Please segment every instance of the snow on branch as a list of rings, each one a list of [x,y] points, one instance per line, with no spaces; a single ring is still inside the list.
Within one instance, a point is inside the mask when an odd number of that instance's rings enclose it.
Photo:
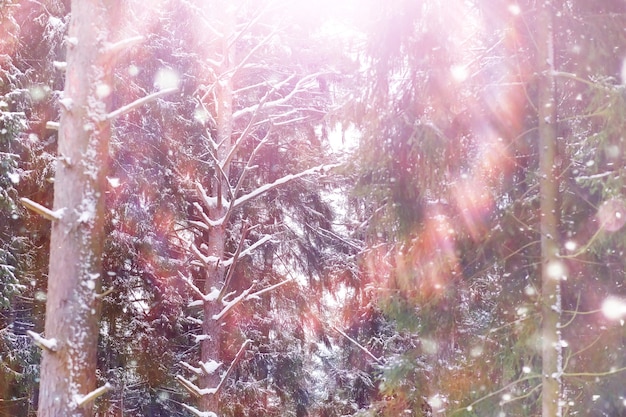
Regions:
[[[185,368],[195,374],[199,376],[203,374],[203,370],[200,368],[194,367],[186,362],[184,361],[180,361],[179,363]]]
[[[249,247],[239,253],[238,257],[241,258],[249,255],[257,248],[272,239],[272,235],[266,235],[260,239]],[[231,266],[236,260],[235,256],[231,258],[226,260],[223,263],[224,266]]]
[[[197,193],[200,198],[204,204],[204,205],[207,210],[211,210],[217,208],[219,202],[217,197],[209,196],[207,195],[205,190],[203,186],[197,180],[194,185],[195,185]],[[215,222],[207,218],[204,219],[208,224],[212,226]],[[229,190],[229,194],[232,194],[232,191]],[[220,224],[215,224],[216,227]],[[228,178],[225,176],[226,180]]]
[[[205,294],[188,278],[179,272],[179,277],[198,295],[201,299],[201,303],[207,302],[211,302],[217,300],[220,293],[220,291],[214,288],[209,294]],[[197,304],[196,302],[192,302],[189,306],[193,306]]]
[[[254,284],[250,287],[242,292],[240,295],[229,301],[225,301],[224,298],[222,299],[225,307],[217,314],[213,315],[212,318],[217,321],[224,317],[229,311],[241,302],[253,299],[259,298],[259,296],[263,294],[271,291],[292,281],[292,279],[287,279],[271,286],[263,289],[256,292],[252,293],[252,291]]]
[[[111,390],[112,386],[107,382],[105,385],[92,391],[84,396],[77,395],[76,402],[79,407],[85,404],[93,401],[97,398],[101,396]]]
[[[244,300],[251,292],[253,287],[249,287],[249,288],[243,291],[240,295],[229,301],[223,301],[225,306],[219,313],[212,316],[212,319],[218,321],[222,318],[234,307]]]
[[[254,106],[254,112],[243,132],[236,140],[222,164],[222,167],[227,167],[230,163],[235,154],[239,149],[242,144],[252,131],[252,130],[255,125],[256,120],[260,113],[260,111],[265,105],[270,96],[284,85],[292,80],[295,76],[295,73],[281,82],[273,86],[262,98],[258,104]],[[269,135],[269,130],[266,136],[266,139]],[[270,132],[272,127],[270,123]],[[237,119],[234,115],[233,119]]]
[[[258,291],[254,293],[249,295],[246,299],[247,300],[257,298],[261,295],[265,293],[269,292],[292,281],[291,277],[290,279],[285,280],[273,285]]]
[[[193,242],[190,247],[193,252],[198,258],[201,262],[201,265],[207,268],[212,268],[217,266],[220,261],[219,257],[213,256],[206,256],[201,253],[201,252]]]
[[[200,362],[199,364],[203,371],[208,375],[210,375],[214,373],[222,364],[223,363],[215,361],[213,360],[209,360],[211,361],[204,362]]]
[[[272,108],[285,103],[298,93],[301,92],[300,87],[303,81],[310,77],[304,77],[298,81],[290,93],[279,99],[267,101],[269,97],[273,92],[277,91],[293,79],[295,78],[295,74],[293,74],[276,84],[267,92],[259,103],[239,110],[233,113],[233,120],[236,120],[243,116],[251,113],[253,114],[257,113],[262,108]]]
[[[194,415],[198,417],[219,417],[213,412],[203,412],[199,410],[192,406],[186,405],[188,404],[181,403],[183,407],[189,411]]]
[[[46,219],[52,221],[57,221],[61,219],[64,211],[64,209],[61,209],[54,211],[46,207],[27,198],[23,197],[24,198],[20,198],[20,202],[28,209],[40,215]]]
[[[178,380],[183,386],[186,389],[194,396],[199,397],[206,395],[211,395],[217,392],[217,388],[207,388],[201,389],[196,385],[192,382],[180,375],[176,375],[176,380]]]
[[[136,108],[162,97],[178,91],[178,87],[169,88],[160,90],[142,98],[136,100],[109,113],[106,117],[109,120],[111,120],[127,113],[128,113]]]
[[[270,183],[257,188],[249,193],[238,198],[234,201],[233,208],[235,208],[279,186],[299,178],[319,172],[322,173],[328,171],[341,165],[342,164],[330,164],[328,165],[323,165],[314,167],[296,174],[289,174]]]
[[[47,339],[35,332],[27,329],[27,334],[32,338],[34,343],[39,347],[47,350],[52,352],[56,352],[57,348],[57,341],[55,338]]]

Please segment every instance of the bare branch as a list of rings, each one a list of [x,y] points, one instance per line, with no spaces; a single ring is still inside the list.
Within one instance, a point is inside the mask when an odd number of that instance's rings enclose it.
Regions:
[[[111,390],[112,386],[107,382],[105,385],[94,390],[84,396],[77,398],[76,402],[79,407],[85,404],[93,401],[97,398],[101,396]]]
[[[222,377],[220,382],[215,391],[216,395],[220,391],[228,377],[231,373],[234,368],[244,355],[245,349],[253,340],[247,339],[242,345],[239,350],[231,364],[226,372]]]
[[[24,198],[20,198],[20,202],[28,209],[40,215],[48,220],[53,221],[57,221],[61,219],[64,211],[64,209],[61,209],[54,211],[46,207],[27,198],[23,197]]]
[[[136,44],[143,41],[145,38],[140,35],[133,37],[129,38],[119,41],[115,43],[110,43],[105,46],[104,53],[110,56],[119,54],[119,53],[124,51]]]
[[[366,348],[359,343],[354,339],[349,336],[345,333],[336,327],[335,326],[331,326],[332,328],[343,336],[360,349],[373,359],[373,360],[382,365],[385,362],[381,359],[383,358],[378,358],[374,355]]]
[[[136,108],[162,97],[178,91],[178,87],[174,87],[161,90],[144,97],[136,100],[129,104],[121,107],[109,113],[106,117],[109,120],[111,120],[127,113],[128,113]]]

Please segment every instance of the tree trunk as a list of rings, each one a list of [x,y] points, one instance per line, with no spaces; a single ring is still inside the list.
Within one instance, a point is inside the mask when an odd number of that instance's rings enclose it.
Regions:
[[[547,417],[558,417],[562,416],[561,394],[562,354],[560,324],[561,303],[560,282],[565,272],[563,265],[558,256],[558,177],[555,166],[557,131],[556,89],[554,75],[554,54],[552,16],[554,4],[546,1],[540,8],[537,22],[538,68],[539,79],[538,92],[538,121],[540,164],[540,207],[542,307],[542,416]]]
[[[216,43],[215,58],[221,61],[221,66],[216,72],[219,78],[213,103],[209,103],[214,110],[214,117],[216,124],[214,140],[219,146],[216,152],[216,159],[222,166],[222,171],[228,178],[229,172],[229,166],[225,163],[232,147],[233,117],[233,89],[231,77],[231,70],[234,64],[234,49],[230,44],[231,36],[234,30],[234,6],[228,2],[214,1],[208,6],[202,6],[216,11],[218,27],[222,38]],[[204,292],[209,295],[213,288],[221,289],[224,284],[226,269],[222,263],[225,257],[227,237],[227,224],[210,228],[208,232],[207,255],[219,260],[212,270],[207,271]],[[222,332],[221,323],[211,318],[221,310],[221,301],[217,300],[212,302],[204,302],[203,334],[209,336],[201,342],[201,361],[206,362],[212,360],[220,362]],[[218,204],[207,214],[214,219],[218,219],[224,216],[228,207],[228,189],[227,178],[223,178],[216,169],[213,189]],[[204,412],[219,412],[219,393],[201,396],[200,405],[200,410]],[[220,370],[211,374],[202,376],[200,380],[200,388],[216,388],[220,382]]]
[[[71,6],[71,19],[67,44],[67,70],[64,94],[61,104],[61,114],[58,144],[58,160],[55,178],[54,209],[62,213],[62,218],[53,223],[52,228],[45,329],[45,338],[56,340],[56,350],[44,349],[42,361],[38,416],[92,416],[92,401],[81,405],[81,398],[96,389],[96,360],[100,306],[96,295],[100,288],[104,230],[104,197],[110,125],[106,118],[108,110],[106,98],[111,87],[109,65],[104,53],[104,46],[111,23],[109,19],[116,2],[100,0],[73,0]]]

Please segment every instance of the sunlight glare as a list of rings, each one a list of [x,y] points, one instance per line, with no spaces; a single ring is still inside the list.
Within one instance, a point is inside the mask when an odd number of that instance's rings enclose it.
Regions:
[[[603,303],[601,308],[603,313],[605,317],[611,320],[615,320],[620,319],[626,315],[626,300],[613,296],[609,296]]]
[[[167,68],[161,68],[155,76],[154,85],[156,89],[163,90],[173,88],[178,88],[180,82],[180,78],[177,72],[171,69]]]
[[[462,82],[466,80],[467,79],[469,75],[468,71],[466,67],[462,65],[453,65],[450,69],[453,79],[458,82]]]
[[[521,14],[521,9],[518,4],[511,4],[510,6],[509,4],[508,10],[512,15],[517,16]]]

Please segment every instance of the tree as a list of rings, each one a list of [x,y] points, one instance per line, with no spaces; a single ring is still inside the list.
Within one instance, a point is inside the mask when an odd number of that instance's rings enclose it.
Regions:
[[[556,156],[557,121],[556,82],[553,75],[555,70],[553,23],[552,16],[556,5],[546,2],[541,7],[537,21],[537,66],[540,79],[538,86],[537,114],[539,141],[539,168],[540,182],[539,186],[541,250],[541,299],[542,331],[541,335],[542,345],[542,416],[561,416],[563,408],[561,376],[563,372],[562,344],[560,323],[562,306],[560,284],[564,273],[561,262],[558,258],[559,249],[557,241],[559,220],[558,194]]]
[[[373,33],[372,62],[369,95],[354,107],[363,134],[358,195],[364,202],[364,224],[372,229],[366,236],[370,249],[363,254],[372,260],[370,274],[389,279],[377,282],[384,312],[400,324],[412,326],[430,352],[423,357],[446,366],[434,367],[429,389],[440,394],[432,403],[465,416],[484,413],[497,408],[516,414],[537,413],[538,393],[544,388],[543,400],[552,407],[565,407],[559,392],[584,392],[575,379],[587,373],[572,368],[593,363],[601,367],[598,357],[586,359],[592,332],[600,340],[613,340],[612,331],[601,332],[582,311],[596,311],[601,303],[592,300],[581,310],[584,293],[577,292],[578,285],[608,287],[583,278],[598,273],[592,263],[608,261],[599,251],[587,258],[591,246],[599,244],[596,217],[603,198],[596,183],[593,189],[580,172],[602,142],[589,143],[588,136],[604,138],[615,124],[598,122],[608,114],[598,109],[623,108],[614,102],[614,88],[596,80],[617,73],[610,59],[588,62],[579,50],[603,55],[603,49],[585,42],[594,25],[619,26],[620,18],[608,3],[589,11],[583,4],[545,5],[545,9],[520,3],[516,6],[478,2],[467,4],[466,20],[476,19],[476,26],[461,24],[449,30],[432,29],[429,23],[438,21],[439,2],[423,7],[407,5]],[[451,40],[468,27],[476,27],[474,53],[456,54]],[[567,252],[562,248],[574,235],[583,249]],[[554,68],[547,68],[548,51],[554,48]],[[545,10],[555,15],[553,25],[546,22]],[[387,150],[391,158],[380,157],[377,146]],[[608,49],[618,44],[600,36]],[[574,334],[582,325],[590,336]],[[588,407],[577,402],[567,407],[581,409]],[[539,146],[537,136],[548,140]],[[431,141],[429,130],[440,140]],[[582,70],[589,78],[574,75]]]
[[[45,123],[56,115],[56,101],[53,90],[63,83],[61,75],[54,69],[52,60],[40,59],[60,52],[65,23],[61,17],[64,12],[63,4],[56,2],[23,7],[17,2],[2,2],[0,9],[0,57],[2,70],[0,70],[0,173],[0,210],[3,220],[0,229],[0,277],[0,335],[0,356],[2,360],[0,375],[0,413],[11,415],[35,415],[40,353],[27,336],[27,331],[41,331],[43,327],[43,311],[45,307],[45,286],[44,277],[47,272],[50,225],[49,221],[27,210],[20,200],[21,196],[46,205],[51,205],[52,195],[50,181],[52,174],[54,138]]]
[[[104,389],[96,389],[96,359],[100,302],[98,295],[101,286],[104,233],[104,201],[108,148],[110,133],[109,99],[111,83],[110,59],[113,52],[110,42],[117,4],[113,3],[74,1],[71,7],[72,13],[67,40],[67,64],[65,89],[59,104],[61,108],[53,210],[39,209],[52,223],[52,229],[46,312],[45,337],[31,332],[36,343],[43,349],[40,390],[39,415],[92,415],[92,402]]]

